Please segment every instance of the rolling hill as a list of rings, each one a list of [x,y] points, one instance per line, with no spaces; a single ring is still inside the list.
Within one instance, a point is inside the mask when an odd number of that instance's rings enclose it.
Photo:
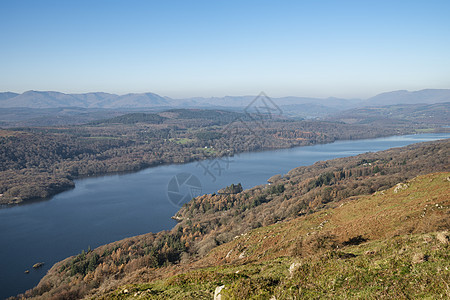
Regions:
[[[128,108],[183,107],[228,107],[243,108],[250,104],[256,96],[197,97],[180,99],[175,99],[158,95],[154,93],[133,93],[122,95],[111,94],[100,92],[77,94],[68,94],[52,91],[28,91],[21,94],[8,92],[0,93],[0,108],[20,107],[25,108],[46,108],[67,107],[123,109]],[[287,97],[271,98],[280,107],[286,107],[289,113],[293,108],[297,111],[308,110],[308,104],[317,107],[332,108],[336,110],[343,110],[356,107],[401,104],[415,104],[422,103],[426,104],[448,102],[450,101],[450,90],[440,89],[428,89],[414,92],[404,91],[397,91],[380,94],[366,100],[337,98]]]
[[[264,299],[371,298],[399,299],[404,298],[445,298],[450,296],[450,290],[446,284],[450,279],[448,268],[450,237],[447,224],[443,218],[449,214],[449,172],[423,175],[406,182],[407,188],[400,190],[396,187],[367,196],[361,196],[336,203],[337,207],[325,210],[287,222],[259,228],[238,236],[232,241],[217,247],[206,256],[181,274],[143,284],[127,284],[111,292],[106,292],[99,299],[209,299],[220,293],[222,299]],[[167,268],[175,274],[174,268]]]
[[[214,194],[197,197],[181,208],[175,217],[180,221],[172,230],[133,237],[70,257],[54,265],[36,288],[27,292],[24,296],[39,299],[101,298],[106,299],[184,299],[188,298],[209,299],[220,292],[222,299],[243,299],[251,297],[266,299],[317,298],[444,298],[450,295],[448,284],[450,273],[446,265],[449,259],[450,197],[449,140],[443,140],[332,160],[294,169],[282,176],[272,176],[270,185],[259,186],[233,194]]]
[[[388,92],[377,95],[366,100],[362,105],[369,106],[393,105],[395,104],[430,104],[437,103],[450,102],[450,89],[425,89],[418,91],[412,91],[412,92],[404,90]]]
[[[448,116],[450,115],[450,100],[449,102],[430,104],[403,104],[383,106],[377,106],[360,108],[356,108],[339,112],[329,116],[327,119],[333,121],[338,121],[350,124],[368,124],[382,126],[400,127],[406,124],[411,124],[427,126],[446,126],[450,125],[450,120]]]

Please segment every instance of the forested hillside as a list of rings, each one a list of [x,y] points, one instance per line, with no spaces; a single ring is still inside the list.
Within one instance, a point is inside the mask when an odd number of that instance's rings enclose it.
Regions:
[[[180,271],[183,265],[163,268],[171,274],[179,274],[141,284],[127,284],[111,292],[101,292],[99,299],[210,299],[219,293],[223,299],[287,299],[346,298],[369,299],[373,298],[394,299],[421,298],[439,299],[450,297],[448,285],[450,274],[448,267],[450,244],[449,222],[450,204],[450,172],[421,175],[400,185],[376,194],[356,197],[336,203],[337,207],[320,211],[285,222],[255,229],[235,237],[232,241],[215,248],[204,258]]]
[[[29,127],[0,130],[0,204],[13,204],[28,200],[45,198],[74,186],[73,179],[81,177],[109,173],[135,171],[152,166],[170,163],[181,163],[213,157],[230,156],[240,152],[300,146],[332,142],[336,140],[370,138],[412,132],[412,127],[399,130],[380,127],[313,121],[302,121],[262,116],[255,118],[248,114],[216,110],[170,110],[157,114],[133,113],[77,126]]]
[[[409,296],[414,285],[407,283],[404,289],[395,285],[401,283],[397,277],[401,271],[413,281],[421,280],[419,284],[424,284],[423,295],[445,295],[441,281],[429,287],[421,279],[420,272],[435,272],[435,266],[448,259],[448,244],[440,243],[436,234],[425,236],[420,234],[449,229],[450,141],[444,140],[332,160],[294,169],[284,175],[271,177],[271,183],[235,193],[214,194],[197,197],[181,208],[176,217],[180,222],[170,231],[152,233],[123,240],[91,250],[57,263],[35,289],[27,292],[25,296],[46,299],[74,299],[89,295],[101,295],[113,291],[108,297],[126,298],[134,295],[146,297],[211,297],[216,285],[227,285],[224,294],[239,298],[255,294],[280,296],[285,288],[289,289],[292,296],[313,295],[319,296],[329,292],[344,296],[353,296],[347,292],[362,287],[382,298],[386,284],[367,285],[374,276],[394,282],[395,295],[401,295],[403,290]],[[364,272],[344,260],[354,258],[359,264],[373,266]],[[339,266],[345,273],[324,276],[318,269],[323,267],[329,273]],[[433,264],[423,264],[423,269],[417,269],[411,262],[411,258],[420,262],[430,260]],[[323,284],[332,277],[340,283],[318,288],[318,283]],[[392,259],[402,247],[406,247],[405,258]],[[115,290],[120,286],[132,283],[146,284]],[[448,272],[441,269],[440,278],[448,281]],[[415,179],[417,176],[436,172],[448,172]],[[290,272],[287,267],[293,262],[298,262]],[[420,239],[428,240],[428,246],[422,246]],[[185,273],[167,280],[169,276]],[[382,263],[384,269],[375,268]]]

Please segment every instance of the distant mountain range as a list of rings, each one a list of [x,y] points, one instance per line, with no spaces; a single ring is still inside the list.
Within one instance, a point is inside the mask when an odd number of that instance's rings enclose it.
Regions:
[[[175,99],[158,95],[154,93],[135,93],[120,95],[98,92],[79,94],[68,94],[52,91],[28,91],[21,94],[6,92],[0,93],[0,108],[11,108],[15,107],[28,108],[46,108],[69,107],[121,109],[150,108],[169,108],[176,107],[180,108],[199,107],[203,108],[212,107],[218,107],[241,108],[249,105],[256,96],[197,97],[182,99]],[[325,113],[336,110],[343,110],[357,107],[402,104],[415,104],[422,103],[426,104],[450,102],[450,89],[428,89],[411,92],[403,90],[383,93],[365,100],[361,99],[325,98],[291,97],[271,98],[278,106],[293,110],[319,111]]]
[[[363,102],[364,106],[381,106],[385,105],[406,104],[430,104],[439,103],[450,102],[450,89],[423,89],[425,90],[414,91],[412,92],[404,90],[394,91],[390,92],[382,93],[370,98]]]
[[[46,108],[69,107],[92,108],[139,108],[161,106],[170,106],[169,99],[152,93],[133,94],[119,95],[100,92],[80,94],[68,94],[51,91],[27,91],[22,94],[8,93],[0,93],[0,107],[7,108],[15,107],[30,108]]]

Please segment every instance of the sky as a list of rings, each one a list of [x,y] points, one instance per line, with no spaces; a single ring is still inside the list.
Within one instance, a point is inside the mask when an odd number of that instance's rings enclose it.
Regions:
[[[93,1],[45,1],[0,0],[0,91],[23,92],[29,90],[51,90],[69,93],[78,93],[100,91],[120,94],[146,92],[177,98],[200,96],[255,95],[262,91],[273,97],[290,96],[366,98],[382,92],[397,90],[418,90],[426,88],[450,88],[450,1],[383,1],[263,1],[213,1],[174,1],[170,0],[152,1]]]

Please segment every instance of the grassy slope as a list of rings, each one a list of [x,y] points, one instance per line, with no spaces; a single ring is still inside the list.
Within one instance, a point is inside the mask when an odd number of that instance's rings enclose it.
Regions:
[[[150,298],[155,299],[211,299],[217,286],[226,285],[221,294],[224,298],[237,299],[247,298],[268,299],[274,296],[279,299],[355,297],[360,298],[400,298],[423,297],[431,299],[450,297],[450,245],[442,241],[445,235],[442,231],[450,228],[450,172],[444,172],[420,176],[406,183],[407,187],[391,189],[371,195],[349,198],[337,203],[335,208],[324,210],[286,222],[256,229],[237,237],[232,241],[213,249],[208,256],[193,264],[182,274],[140,285],[129,285],[103,295],[104,299]],[[351,239],[359,236],[363,237],[354,245],[344,245]]]
[[[448,153],[449,141],[418,144],[379,152],[332,160],[294,169],[284,176],[274,176],[272,186],[259,186],[235,195],[207,195],[199,197],[181,209],[178,214],[182,219],[173,230],[154,234],[149,233],[108,244],[86,253],[68,258],[54,265],[48,273],[34,289],[26,292],[24,296],[39,299],[80,299],[87,295],[104,295],[128,284],[148,283],[166,279],[173,276],[202,268],[246,262],[249,254],[255,262],[271,260],[280,257],[292,257],[308,255],[319,250],[331,250],[333,244],[339,245],[348,238],[360,235],[371,240],[382,239],[375,225],[369,233],[356,231],[364,226],[370,216],[367,204],[362,210],[353,212],[356,216],[363,217],[346,223],[334,220],[343,229],[333,232],[333,220],[323,218],[333,216],[339,209],[329,210],[356,199],[363,199],[373,191],[386,190],[400,182],[412,179],[419,175],[434,172],[449,172]],[[392,215],[382,216],[387,211],[378,211],[378,223],[391,226],[390,236],[397,234],[431,232],[449,227],[447,214],[435,220],[427,217],[419,223],[412,219],[388,225],[384,220],[391,220]],[[264,245],[258,245],[259,240],[250,241],[261,249],[259,256],[251,255],[253,250],[246,244],[236,245],[235,236],[247,233],[253,228],[260,228],[252,232],[267,231],[263,238]],[[223,250],[221,256],[210,250],[226,242],[233,248]],[[332,202],[323,202],[321,197],[325,189],[331,189]],[[262,195],[270,201],[255,206],[249,205]],[[269,192],[272,188],[276,188],[284,184],[285,190],[282,194]],[[291,227],[290,231],[282,224],[295,224],[295,220],[300,220],[301,226]],[[419,206],[407,207],[412,212],[421,213]],[[230,207],[219,209],[224,201],[229,202]],[[435,195],[448,195],[448,189],[440,192]],[[327,181],[319,180],[329,175],[333,178]],[[381,191],[375,198],[383,196]],[[237,258],[245,251],[241,260]],[[400,216],[405,212],[400,208]],[[393,234],[393,228],[399,230]]]

